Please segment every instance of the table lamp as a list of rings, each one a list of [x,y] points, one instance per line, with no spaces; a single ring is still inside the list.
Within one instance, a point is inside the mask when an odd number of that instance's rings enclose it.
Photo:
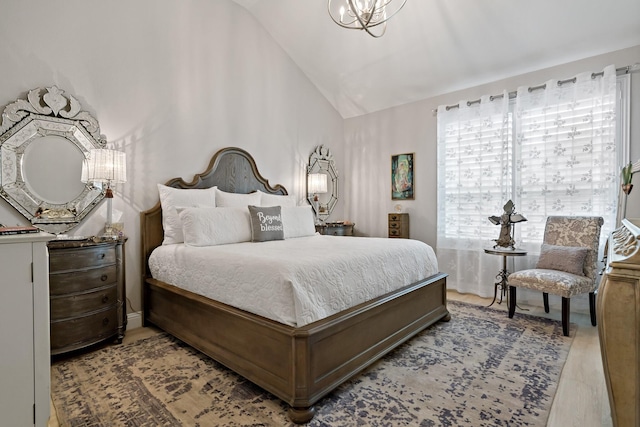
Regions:
[[[105,197],[107,200],[107,217],[105,227],[105,235],[109,236],[113,236],[112,217],[112,200],[113,198],[112,185],[126,182],[126,156],[124,152],[108,149],[92,149],[83,164],[82,175],[82,182],[88,182],[104,184],[106,186],[105,193]]]
[[[316,224],[319,223],[319,217],[318,219],[319,209],[319,201],[318,194],[327,192],[327,175],[320,173],[312,173],[308,175],[308,193],[313,195],[313,205],[315,213],[316,219]]]

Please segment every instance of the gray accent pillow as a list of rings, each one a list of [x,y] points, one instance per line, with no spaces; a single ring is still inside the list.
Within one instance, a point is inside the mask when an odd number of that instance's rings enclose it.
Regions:
[[[261,242],[273,240],[284,240],[284,230],[283,226],[280,206],[264,207],[249,205],[248,207],[251,220],[251,226],[252,242]]]
[[[541,253],[536,268],[541,269],[545,269],[558,270],[581,276],[585,276],[584,271],[584,265],[589,249],[584,247],[572,247],[543,244],[541,248]]]

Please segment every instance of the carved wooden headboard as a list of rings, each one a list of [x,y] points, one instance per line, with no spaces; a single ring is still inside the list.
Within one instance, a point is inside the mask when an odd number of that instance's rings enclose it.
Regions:
[[[187,189],[201,189],[216,186],[222,191],[247,194],[257,190],[272,194],[287,195],[287,190],[280,185],[272,187],[267,180],[259,173],[254,158],[247,152],[239,148],[229,147],[220,150],[212,158],[206,170],[202,173],[196,174],[191,182],[187,182],[180,178],[171,179],[165,185],[176,188]],[[153,249],[162,244],[164,237],[162,225],[162,212],[159,200],[154,207],[146,211],[140,212],[143,272],[144,277],[150,277],[147,261]]]

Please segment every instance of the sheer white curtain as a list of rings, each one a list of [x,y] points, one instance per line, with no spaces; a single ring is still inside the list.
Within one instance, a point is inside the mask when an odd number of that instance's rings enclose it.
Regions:
[[[601,234],[601,243],[605,241],[609,233],[615,226],[619,186],[618,181],[619,172],[618,149],[616,142],[616,74],[614,66],[606,67],[600,77],[585,72],[566,82],[549,81],[541,88],[531,90],[526,87],[518,88],[515,110],[516,118],[516,139],[515,154],[517,166],[515,176],[516,194],[520,209],[529,220],[519,227],[521,246],[533,255],[538,255],[546,217],[550,215],[601,215],[605,221]]]
[[[440,270],[449,274],[447,286],[460,292],[488,296],[493,295],[493,285],[501,260],[497,257],[484,254],[483,248],[491,246],[491,239],[498,238],[499,230],[489,222],[488,216],[502,214],[504,203],[512,197],[512,169],[513,157],[511,137],[511,121],[509,111],[509,95],[505,92],[502,97],[482,97],[479,103],[460,102],[457,108],[438,107],[438,200],[437,253]]]
[[[517,261],[519,269],[535,266],[546,219],[550,215],[598,215],[605,219],[601,241],[605,241],[608,234],[615,226],[618,197],[621,143],[616,138],[616,72],[613,65],[597,75],[586,73],[564,82],[552,81],[534,88],[519,88],[515,100],[510,103],[507,92],[500,97],[482,97],[479,103],[459,102],[459,108],[438,107],[438,203],[437,252],[440,270],[449,274],[448,287],[463,292],[468,292],[487,297],[493,295],[495,277],[501,266],[501,257],[484,254],[483,249],[492,246],[500,230],[488,221],[489,216],[502,214],[505,201],[513,200],[517,211],[529,220],[515,225],[515,238],[517,247],[528,251],[530,255]],[[510,260],[509,269],[513,269],[514,260]]]

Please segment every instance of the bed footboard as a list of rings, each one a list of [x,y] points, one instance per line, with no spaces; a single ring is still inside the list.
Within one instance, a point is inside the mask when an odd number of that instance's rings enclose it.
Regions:
[[[446,306],[446,274],[438,274],[363,304],[303,327],[295,328],[266,319],[152,279],[145,280],[145,321],[150,322],[204,353],[288,403],[291,407],[288,414],[294,423],[308,422],[314,415],[313,405],[329,392],[425,328],[439,320],[448,320],[449,316]]]

